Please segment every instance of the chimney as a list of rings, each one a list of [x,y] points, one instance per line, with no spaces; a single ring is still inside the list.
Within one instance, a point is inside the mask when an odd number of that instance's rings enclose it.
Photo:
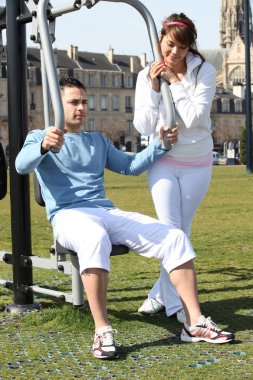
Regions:
[[[138,69],[138,59],[135,55],[134,58],[132,55],[130,58],[130,72],[135,73],[137,73]]]
[[[113,64],[114,50],[110,45],[108,53],[108,59],[111,64]]]
[[[78,61],[78,47],[76,46],[70,45],[67,50],[67,53],[70,59],[77,61]]]
[[[141,64],[141,65],[143,68],[146,67],[147,64],[146,53],[144,53],[140,56]]]

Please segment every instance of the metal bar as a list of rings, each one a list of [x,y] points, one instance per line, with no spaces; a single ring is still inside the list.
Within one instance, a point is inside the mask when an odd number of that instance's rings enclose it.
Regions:
[[[80,306],[84,304],[84,288],[81,277],[79,271],[80,271],[79,262],[77,256],[75,256],[71,255],[72,271],[72,301],[74,306]]]
[[[251,93],[251,72],[250,49],[251,44],[249,32],[249,10],[250,6],[249,4],[249,0],[244,0],[244,8],[245,20],[244,24],[245,34],[245,57],[246,79],[246,169],[247,173],[253,173],[252,160],[252,126]]]
[[[30,287],[31,290],[36,293],[43,294],[59,298],[65,301],[65,294],[64,292],[56,291],[51,289],[45,288],[43,288],[37,285],[34,285]]]
[[[71,293],[64,292],[52,290],[51,289],[43,288],[37,285],[34,285],[30,287],[33,292],[35,293],[47,295],[49,296],[58,298],[68,303],[72,303],[74,305],[73,301],[73,297]],[[80,304],[76,305],[74,306],[80,306],[78,305]],[[83,304],[82,302],[81,306]]]
[[[64,14],[80,10],[79,2],[78,0],[60,7],[55,7],[48,11],[47,14],[47,19],[50,19],[58,17],[63,15]],[[17,18],[17,22],[23,24],[32,22],[32,15],[29,11],[29,13],[25,13],[18,16]],[[5,29],[6,27],[6,22],[0,22],[0,29]]]
[[[42,92],[43,96],[43,100],[44,120],[44,125],[47,126],[51,125],[50,108],[50,98],[48,81],[45,64],[44,53],[42,49],[40,49],[41,67],[42,83],[42,87],[43,91]]]
[[[40,34],[41,44],[44,54],[46,71],[48,80],[49,86],[52,102],[54,113],[54,126],[64,131],[64,113],[58,81],[56,66],[55,64],[49,28],[47,20],[47,10],[48,0],[40,0],[38,6],[38,11],[37,16]]]
[[[50,15],[51,15],[54,17],[62,16],[64,14],[72,12],[79,10],[80,10],[80,1],[75,1],[69,4],[66,4],[59,7],[55,7],[51,9]]]
[[[159,61],[162,59],[159,40],[158,35],[154,21],[149,11],[140,1],[136,0],[100,0],[103,1],[110,2],[125,3],[130,5],[136,9],[140,13],[144,20],[146,24],[152,49],[153,55],[155,60]],[[161,96],[162,95],[165,111],[166,119],[166,123],[168,127],[174,127],[175,123],[175,111],[174,107],[173,100],[167,81],[160,77]],[[170,149],[170,144],[164,139],[163,145],[165,149]]]
[[[7,52],[8,88],[9,153],[10,161],[10,192],[11,214],[12,245],[13,261],[14,304],[7,307],[10,312],[27,311],[34,308],[38,308],[38,305],[33,303],[33,296],[27,293],[22,292],[21,285],[32,285],[32,268],[25,268],[21,266],[21,255],[32,256],[31,241],[30,210],[30,197],[29,176],[19,176],[15,169],[15,159],[22,146],[26,136],[28,123],[27,110],[27,79],[26,75],[27,69],[26,32],[24,25],[19,25],[16,21],[17,16],[21,13],[21,0],[6,1],[7,37],[7,43],[8,47]]]

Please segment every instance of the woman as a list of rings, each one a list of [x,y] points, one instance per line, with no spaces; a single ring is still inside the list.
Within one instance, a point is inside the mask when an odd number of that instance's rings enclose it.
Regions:
[[[194,24],[184,13],[170,15],[163,23],[160,35],[160,45],[163,59],[152,63],[141,71],[138,76],[136,89],[134,127],[142,134],[150,136],[151,140],[156,136],[161,125],[165,125],[165,113],[160,91],[159,77],[163,77],[168,82],[172,95],[176,112],[176,121],[178,125],[178,141],[166,155],[152,166],[148,173],[148,180],[157,215],[160,221],[181,229],[190,237],[192,221],[197,210],[208,190],[212,172],[212,158],[213,142],[211,134],[211,125],[210,112],[216,86],[216,70],[212,65],[206,62],[202,55],[198,52],[196,44],[197,32]],[[175,289],[168,280],[165,270],[161,267],[160,276],[149,294],[147,299],[138,311],[147,314],[153,314],[160,311],[165,307],[167,316],[177,313],[178,320],[183,323],[185,319],[181,301]]]

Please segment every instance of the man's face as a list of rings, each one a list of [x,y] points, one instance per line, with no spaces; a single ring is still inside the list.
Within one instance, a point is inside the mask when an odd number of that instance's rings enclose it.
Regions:
[[[79,132],[84,122],[87,111],[87,94],[83,89],[75,87],[65,87],[61,92],[64,111],[65,123],[65,129],[69,132]]]

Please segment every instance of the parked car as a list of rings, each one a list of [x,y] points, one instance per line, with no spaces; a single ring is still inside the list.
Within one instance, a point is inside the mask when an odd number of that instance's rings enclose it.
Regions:
[[[223,156],[219,153],[215,151],[211,152],[213,153],[213,165],[227,165],[227,157]]]

